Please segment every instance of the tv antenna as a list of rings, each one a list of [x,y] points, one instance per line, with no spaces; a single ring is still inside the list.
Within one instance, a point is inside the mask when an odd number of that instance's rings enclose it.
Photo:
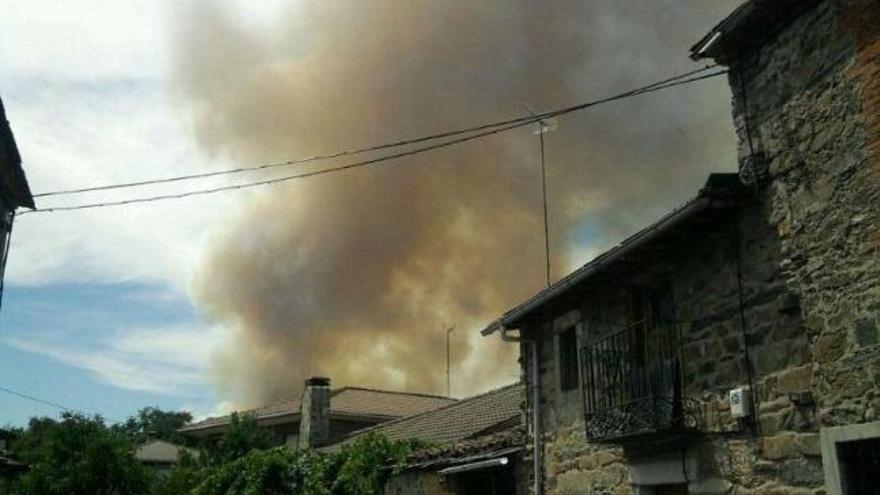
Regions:
[[[546,284],[549,288],[551,281],[551,273],[550,250],[549,232],[548,211],[545,154],[544,134],[558,129],[558,121],[556,118],[542,119],[537,120],[538,127],[532,134],[539,136],[542,197],[545,247],[546,273]],[[525,102],[520,102],[522,106],[534,116],[537,117],[537,113]]]
[[[450,358],[451,354],[450,347],[450,337],[455,328],[456,324],[452,324],[445,328],[446,340],[446,373],[447,397],[451,397],[451,382],[450,378],[451,362]]]

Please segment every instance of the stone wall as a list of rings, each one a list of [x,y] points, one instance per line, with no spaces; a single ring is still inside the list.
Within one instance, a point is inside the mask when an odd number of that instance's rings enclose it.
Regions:
[[[495,483],[501,482],[497,477],[500,469],[504,469],[505,476],[512,478],[516,485],[513,492],[508,493],[504,487],[496,484],[494,489],[506,495],[522,495],[528,492],[520,483],[529,476],[523,473],[523,469],[529,469],[529,465],[523,465],[518,453],[507,455],[510,465],[505,468],[491,468],[487,471],[474,471],[462,474],[443,476],[437,472],[442,468],[450,465],[439,464],[429,467],[411,467],[391,476],[383,487],[382,495],[450,495],[466,493],[474,493],[478,490],[485,490],[483,483],[489,480],[483,479],[477,487],[471,484],[475,481],[467,476],[496,476]],[[461,464],[461,459],[450,462],[454,464]]]
[[[391,478],[386,484],[383,489],[383,495],[455,495],[455,491],[453,486],[443,480],[441,476],[434,471],[427,470],[425,471],[411,471],[402,473]]]
[[[799,18],[754,53],[733,64],[730,79],[734,102],[734,121],[738,133],[741,176],[755,195],[731,222],[717,223],[701,232],[682,234],[653,259],[629,260],[637,269],[604,277],[595,286],[577,288],[566,309],[522,329],[527,336],[541,336],[540,370],[544,486],[547,494],[639,493],[630,483],[668,469],[680,453],[681,480],[688,482],[691,493],[824,494],[819,430],[823,427],[876,421],[880,410],[880,177],[880,4],[874,0],[826,0]],[[622,446],[592,443],[586,440],[580,392],[559,390],[558,349],[554,333],[576,324],[580,344],[627,323],[626,285],[670,281],[678,320],[682,323],[685,392],[702,404],[705,436],[683,448],[677,442]],[[735,420],[729,416],[728,390],[752,383],[755,421]],[[528,383],[531,365],[527,346],[522,346],[523,380]],[[527,420],[535,405],[527,402]]]
[[[880,336],[877,329],[880,322],[880,258],[880,109],[880,37],[880,4],[871,0],[828,0],[793,24],[774,43],[733,67],[731,82],[734,92],[734,110],[744,172],[748,178],[748,157],[754,149],[766,165],[766,178],[759,186],[765,197],[765,219],[777,228],[783,257],[781,263],[789,290],[799,294],[812,357],[812,391],[818,401],[820,425],[827,427],[875,420],[880,406]]]
[[[541,362],[542,416],[546,494],[630,493],[634,464],[649,472],[654,458],[661,467],[671,462],[667,457],[671,448],[675,456],[682,455],[691,475],[680,480],[690,482],[692,493],[717,493],[718,489],[766,490],[794,484],[806,488],[819,488],[822,468],[818,450],[818,428],[811,406],[794,404],[787,394],[809,392],[811,375],[809,348],[796,294],[788,290],[779,267],[780,253],[775,231],[764,222],[761,207],[752,200],[737,211],[715,216],[698,230],[683,231],[627,260],[637,267],[602,277],[594,284],[580,288],[570,310],[539,327],[545,338],[575,324],[581,345],[629,324],[630,286],[668,284],[673,296],[676,320],[681,323],[684,393],[698,401],[706,437],[685,447],[653,444],[622,446],[587,442],[580,390],[562,392],[559,387],[558,339],[550,338],[542,342]],[[727,397],[730,388],[754,385],[758,426],[731,419]],[[741,275],[742,291],[740,298],[738,269]]]

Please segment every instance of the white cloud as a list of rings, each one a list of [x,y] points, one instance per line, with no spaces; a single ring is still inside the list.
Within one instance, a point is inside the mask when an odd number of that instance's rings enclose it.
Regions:
[[[208,386],[208,376],[209,356],[212,349],[210,342],[220,339],[222,330],[213,327],[206,336],[204,330],[185,327],[162,327],[150,329],[135,329],[122,332],[106,341],[79,346],[68,343],[63,345],[55,340],[42,340],[19,336],[6,338],[4,342],[18,349],[47,356],[64,363],[91,372],[98,381],[121,388],[177,396],[203,395]]]
[[[0,65],[4,74],[22,74],[31,77],[77,79],[113,79],[147,75],[166,60],[163,29],[164,11],[169,3],[150,0],[115,1],[95,0],[79,0],[75,2],[61,2],[50,0],[2,0],[0,4],[0,46],[4,47]]]
[[[151,83],[136,83],[134,87],[90,87],[44,85],[42,89],[20,88],[7,103],[32,189],[36,192],[118,182],[147,177],[165,177],[187,171],[205,171],[206,160],[191,142],[186,122],[163,91]],[[233,209],[236,193],[200,198],[72,212],[21,215],[16,222],[7,276],[12,283],[40,284],[61,281],[140,281],[167,284],[183,295],[194,265],[198,263],[211,226],[218,226],[221,215]],[[186,184],[61,198],[36,198],[39,207],[117,199],[125,195],[152,195],[194,187],[204,187],[207,182],[195,186]]]
[[[140,0],[126,1],[86,0],[74,2],[0,0],[0,89],[33,193],[177,175],[231,167],[220,158],[204,156],[194,139],[188,110],[175,95],[169,75],[171,54],[169,26],[185,5],[171,0]],[[234,214],[242,195],[259,194],[260,189],[241,193],[229,192],[188,199],[64,213],[26,215],[17,218],[7,273],[7,282],[34,285],[70,281],[135,281],[164,284],[179,296],[186,297],[188,282],[214,232],[223,228],[225,217]],[[170,193],[247,180],[254,175],[75,196],[36,199],[39,207]],[[245,22],[264,22],[278,12],[282,3],[273,3],[247,6]]]
[[[191,412],[193,418],[193,422],[197,422],[207,418],[227,415],[239,409],[233,402],[227,401],[221,401],[207,408],[206,408],[197,404],[184,404],[179,410]]]
[[[189,119],[190,111],[176,98],[170,81],[172,36],[168,29],[185,4],[172,0],[79,0],[75,2],[0,0],[0,89],[33,193],[161,177],[231,167],[220,159],[205,156],[198,148]],[[110,284],[122,282],[145,289],[125,293],[136,307],[141,301],[189,301],[188,284],[216,233],[221,231],[243,196],[260,193],[260,189],[238,193],[225,193],[189,199],[66,213],[24,215],[16,219],[6,280],[9,285],[47,286],[65,282]],[[191,403],[213,394],[208,371],[208,355],[226,339],[221,330],[193,321],[192,326],[117,330],[113,320],[102,314],[82,341],[56,331],[37,332],[7,336],[5,342],[21,350],[41,354],[90,372],[98,381],[122,388],[188,397]],[[190,184],[176,184],[111,193],[37,199],[38,206],[109,200],[136,194],[146,196],[222,184],[225,178]],[[288,2],[275,0],[241,9],[247,23],[261,23],[273,18]],[[218,412],[231,405],[218,404]]]

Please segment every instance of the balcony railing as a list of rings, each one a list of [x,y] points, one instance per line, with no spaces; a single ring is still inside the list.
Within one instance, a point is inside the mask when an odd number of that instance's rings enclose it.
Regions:
[[[587,437],[594,440],[613,441],[641,435],[680,431],[691,431],[699,429],[699,408],[695,402],[682,397],[680,338],[679,326],[674,323],[641,321],[596,340],[581,349],[584,407]]]

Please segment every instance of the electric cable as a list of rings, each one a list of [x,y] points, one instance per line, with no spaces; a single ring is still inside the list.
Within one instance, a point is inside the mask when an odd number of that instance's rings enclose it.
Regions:
[[[78,409],[65,406],[58,403],[42,399],[0,386],[0,392],[4,392],[11,395],[34,402],[49,406],[61,410],[65,412],[82,414],[88,416],[89,414],[84,411]],[[104,416],[101,416],[102,418],[110,420],[114,422],[121,422]]]
[[[704,75],[683,79],[677,75],[672,82],[662,81],[623,93],[561,109],[512,120],[510,124],[499,127],[487,126],[488,130],[402,152],[391,154],[334,167],[258,181],[221,186],[213,188],[174,193],[154,196],[67,206],[57,206],[23,211],[19,215],[79,210],[142,203],[210,194],[223,191],[235,190],[272,184],[348,170],[389,161],[459,144],[536,123],[548,118],[556,117],[611,102],[646,94],[727,74],[727,69]],[[156,180],[167,182],[175,178]],[[115,186],[99,186],[108,189]],[[117,187],[128,187],[122,184]]]
[[[452,130],[412,139],[399,140],[383,144],[348,150],[337,151],[327,154],[263,164],[249,167],[241,167],[217,171],[189,174],[167,178],[149,179],[123,183],[54,191],[34,194],[34,198],[62,195],[75,194],[174,182],[263,170],[280,167],[285,167],[326,160],[419,143],[488,129],[525,121],[530,121],[537,117],[542,117],[542,113],[507,120]],[[652,87],[688,77],[715,68],[718,64],[713,64],[656,82],[633,91],[641,91]]]

